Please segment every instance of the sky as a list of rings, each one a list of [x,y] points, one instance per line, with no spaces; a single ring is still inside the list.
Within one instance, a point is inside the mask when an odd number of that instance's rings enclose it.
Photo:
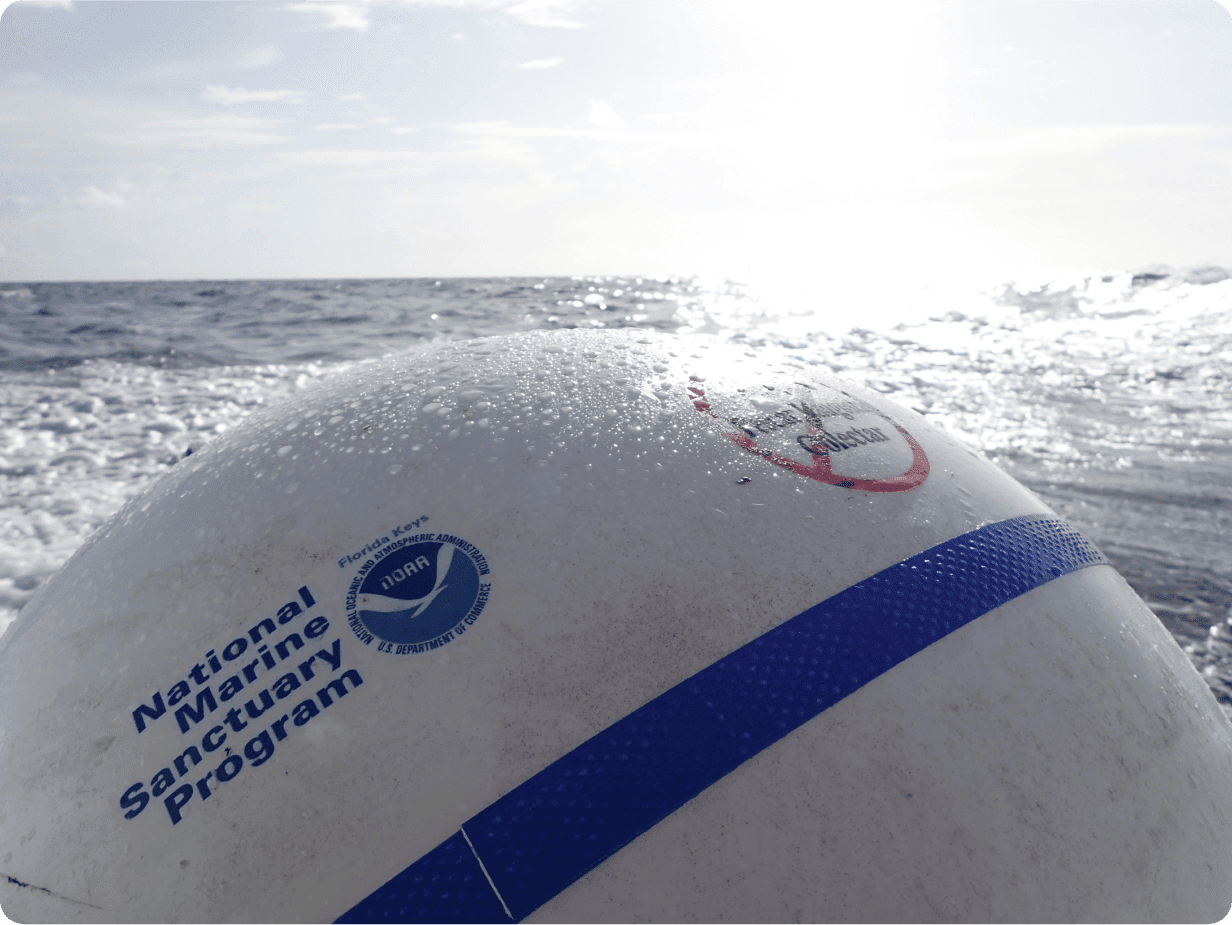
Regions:
[[[1007,276],[1052,268],[1113,270],[1217,264],[1232,268],[1232,15],[1215,0],[1024,0],[675,2],[671,0],[438,0],[434,2],[18,2],[0,17],[0,281],[551,275],[606,275],[910,279],[976,272]]]

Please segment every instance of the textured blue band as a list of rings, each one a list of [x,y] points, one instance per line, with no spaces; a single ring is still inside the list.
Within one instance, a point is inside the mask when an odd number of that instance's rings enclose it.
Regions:
[[[755,755],[873,679],[977,617],[1054,578],[1108,560],[1080,534],[1061,521],[1036,515],[998,522],[952,539],[871,576],[783,623],[657,697],[570,752],[466,822],[461,830],[349,910],[338,922],[471,922],[521,920],[676,809]]]

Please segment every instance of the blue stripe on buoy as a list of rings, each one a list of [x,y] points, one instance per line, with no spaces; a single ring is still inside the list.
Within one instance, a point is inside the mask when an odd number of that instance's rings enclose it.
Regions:
[[[783,623],[657,697],[577,747],[473,817],[454,835],[346,912],[337,922],[464,922],[520,920],[745,761],[894,666],[976,618],[1055,577],[1107,561],[1092,544],[1061,520],[1031,515],[988,525],[922,552],[852,586]]]

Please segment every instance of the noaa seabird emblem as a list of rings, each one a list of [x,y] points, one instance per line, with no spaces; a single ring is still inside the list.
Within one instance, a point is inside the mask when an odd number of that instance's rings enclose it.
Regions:
[[[391,542],[375,551],[352,578],[346,597],[347,620],[358,641],[394,655],[406,655],[438,648],[466,632],[484,609],[491,591],[490,568],[486,559],[474,545],[456,536],[440,533],[424,533]]]

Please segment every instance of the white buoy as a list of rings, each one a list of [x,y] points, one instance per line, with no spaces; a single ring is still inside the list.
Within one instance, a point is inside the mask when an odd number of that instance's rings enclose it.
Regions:
[[[562,332],[476,340],[364,365],[207,444],[127,506],[34,596],[0,645],[0,905],[18,921],[738,920],[1218,920],[1232,903],[1232,729],[1182,651],[1100,554],[1020,485],[916,414],[814,367],[774,354],[643,332]]]

